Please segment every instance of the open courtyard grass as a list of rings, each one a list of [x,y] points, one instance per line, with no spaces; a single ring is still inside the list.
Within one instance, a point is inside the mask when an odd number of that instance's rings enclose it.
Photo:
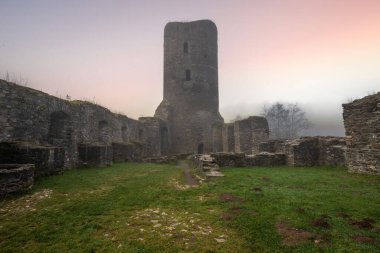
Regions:
[[[287,167],[265,168],[223,168],[225,177],[208,181],[197,187],[185,187],[183,173],[177,166],[127,163],[105,168],[92,168],[67,171],[64,175],[54,176],[36,182],[34,190],[26,195],[4,199],[0,205],[0,252],[380,252],[380,176],[350,174],[342,169],[318,167],[314,168],[291,168]]]

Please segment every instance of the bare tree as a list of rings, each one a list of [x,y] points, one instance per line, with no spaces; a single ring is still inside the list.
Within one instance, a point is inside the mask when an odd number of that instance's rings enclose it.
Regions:
[[[270,134],[271,138],[280,139],[290,139],[298,137],[303,131],[311,127],[311,124],[306,117],[305,112],[296,104],[284,104],[277,102],[270,106],[264,106],[262,114],[268,121],[269,126],[270,130]]]

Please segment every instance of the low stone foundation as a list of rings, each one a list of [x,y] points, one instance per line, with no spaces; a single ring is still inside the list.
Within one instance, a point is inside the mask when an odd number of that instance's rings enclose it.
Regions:
[[[144,157],[143,162],[149,163],[166,164],[176,164],[178,160],[177,161],[177,157],[173,156],[162,156],[158,157],[151,157],[145,158]]]
[[[288,166],[337,166],[342,167],[346,166],[346,146],[344,137],[319,136],[315,137],[302,137],[298,139],[290,140],[272,140],[260,143],[259,148],[260,152],[276,153],[285,154]]]
[[[113,158],[113,150],[112,146],[102,145],[92,145],[80,144],[82,145],[78,145],[79,158],[81,166],[100,166],[100,167],[113,165],[112,164]]]
[[[243,153],[214,153],[210,155],[218,165],[222,167],[242,167],[246,165],[246,163],[245,159],[246,155]]]
[[[269,153],[264,152],[254,155],[246,155],[243,153],[214,153],[210,155],[218,165],[222,167],[236,167],[257,166],[264,166],[268,167],[273,166],[281,166],[286,165],[286,155],[278,153]]]
[[[346,153],[347,149],[346,146],[342,146],[336,145],[338,146],[332,146],[327,148],[326,151],[327,156],[326,157],[326,165],[331,166],[341,167],[345,167],[347,166],[346,159]]]
[[[143,154],[143,145],[140,143],[112,143],[113,153],[113,162],[128,162],[126,161],[138,162],[142,160]]]
[[[204,154],[202,155],[195,155],[192,157],[192,161],[195,167],[199,168],[204,174],[207,178],[219,177],[223,177],[224,175],[220,170],[219,165],[216,161],[214,157],[212,155]]]
[[[286,155],[287,159],[287,165],[292,166],[315,166],[319,165],[319,143],[317,138],[311,137],[302,138],[285,142],[284,145],[283,151]]]
[[[281,153],[263,153],[265,152],[254,155],[249,155],[245,158],[246,162],[246,166],[260,166],[264,167],[281,166],[285,166],[286,164],[286,155]]]
[[[0,164],[0,197],[4,197],[8,194],[22,192],[31,189],[33,185],[34,181],[34,164]]]
[[[283,152],[283,147],[285,140],[271,140],[263,142],[262,142],[258,144],[258,152],[261,153],[261,152],[274,153]]]
[[[42,146],[26,142],[0,142],[0,164],[35,164],[35,176],[36,178],[48,175],[57,174],[61,173],[64,168],[64,159],[65,153],[64,148],[55,147],[49,146]]]

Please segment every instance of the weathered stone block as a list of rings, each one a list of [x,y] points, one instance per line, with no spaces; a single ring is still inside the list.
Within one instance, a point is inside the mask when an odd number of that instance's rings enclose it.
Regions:
[[[112,143],[113,151],[113,162],[122,162],[131,161],[136,162],[141,161],[141,160],[143,156],[143,145],[144,144],[135,142],[136,143]]]
[[[235,151],[235,144],[234,127],[234,123],[230,123],[228,124],[224,124],[223,127],[222,131],[223,145],[223,151],[224,153],[233,152]]]
[[[34,164],[0,164],[0,198],[8,194],[22,192],[31,189],[33,185],[34,181]]]
[[[113,151],[112,146],[103,145],[99,145],[79,144],[78,148],[80,163],[83,166],[107,166],[112,165],[113,155]]]
[[[259,149],[259,145],[262,141],[266,141],[269,136],[269,129],[267,120],[264,117],[252,116],[248,118],[234,122],[235,149],[235,152],[241,152],[247,154],[258,153]]]
[[[268,141],[260,142],[258,145],[258,151],[259,153],[263,152],[274,153],[279,153],[283,152],[283,148],[284,140],[270,140]]]
[[[347,166],[351,172],[367,173],[380,174],[380,151],[379,147],[380,143],[380,91],[379,93],[365,97],[343,105],[344,110],[343,115],[347,139],[347,150],[346,154],[347,158]]]
[[[284,150],[287,157],[287,164],[291,166],[315,166],[319,165],[319,143],[317,137],[302,137],[302,138],[285,142],[284,145]]]
[[[25,142],[0,142],[0,163],[17,163],[34,164],[35,168],[35,178],[48,175],[57,174],[63,171],[64,167],[64,148],[43,146]]]
[[[271,153],[263,152],[258,154],[252,155],[247,155],[246,158],[246,165],[249,166],[258,166],[267,167],[278,166],[282,166],[286,165],[286,156],[285,154],[277,153]]]
[[[243,167],[246,165],[245,154],[243,153],[212,153],[211,156],[215,162],[216,163],[220,166],[223,167]]]
[[[326,152],[326,160],[325,165],[331,166],[342,167],[346,167],[346,146],[340,146],[336,145],[338,146],[333,146],[327,147]]]

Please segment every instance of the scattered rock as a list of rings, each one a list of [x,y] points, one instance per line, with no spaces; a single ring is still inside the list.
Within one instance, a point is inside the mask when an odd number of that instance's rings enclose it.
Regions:
[[[133,229],[134,234],[131,238],[131,240],[140,240],[140,238],[145,238],[145,236],[151,237],[151,234],[154,233],[158,236],[165,237],[169,237],[174,240],[190,240],[190,241],[206,239],[207,237],[212,240],[216,237],[226,240],[227,236],[225,234],[227,230],[215,230],[204,221],[201,220],[201,214],[199,213],[181,212],[165,210],[147,208],[147,209],[140,210],[129,217],[128,224],[128,229]],[[236,212],[242,208],[240,207],[231,208]]]
[[[44,189],[42,190],[34,193],[30,195],[26,195],[7,203],[0,209],[0,215],[19,213],[29,211],[36,211],[36,204],[46,199],[49,199],[53,193],[54,192],[50,189]]]
[[[222,238],[215,238],[215,240],[219,243],[224,243],[226,240]]]

